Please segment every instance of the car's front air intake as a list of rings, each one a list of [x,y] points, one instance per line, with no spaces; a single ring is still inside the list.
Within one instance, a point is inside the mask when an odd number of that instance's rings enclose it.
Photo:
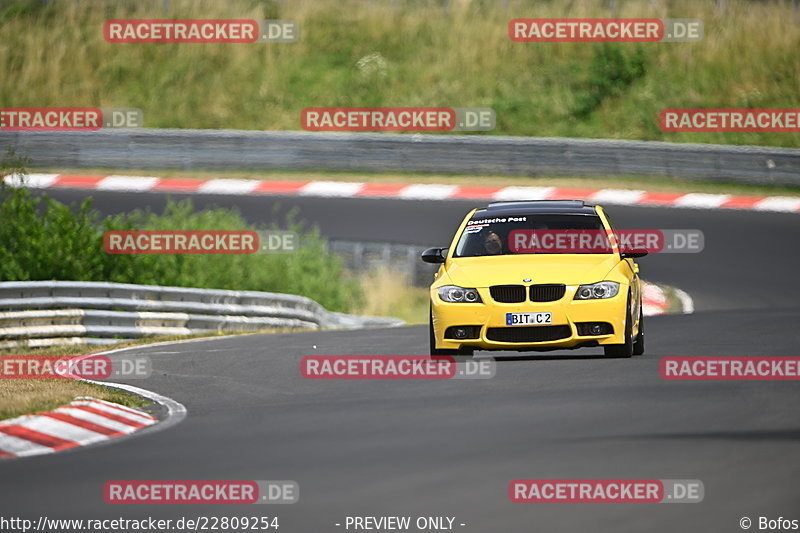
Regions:
[[[530,286],[530,300],[533,302],[547,302],[560,300],[564,296],[566,288],[565,284],[541,284]]]
[[[497,285],[490,287],[490,293],[492,297],[496,302],[507,303],[517,303],[524,302],[526,298],[526,291],[524,286],[520,285]]]
[[[572,331],[568,325],[556,325],[554,326],[528,326],[508,327],[488,328],[487,333],[487,339],[499,342],[534,342],[553,341],[569,337]]]

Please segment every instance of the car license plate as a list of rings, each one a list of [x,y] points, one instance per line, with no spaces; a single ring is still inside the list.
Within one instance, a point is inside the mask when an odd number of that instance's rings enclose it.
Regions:
[[[506,326],[513,326],[538,325],[551,324],[552,322],[552,316],[550,312],[538,312],[536,313],[506,313]]]

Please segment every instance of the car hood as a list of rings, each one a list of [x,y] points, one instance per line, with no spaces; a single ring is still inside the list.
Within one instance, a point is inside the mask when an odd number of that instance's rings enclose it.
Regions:
[[[533,284],[546,283],[560,283],[570,285],[586,284],[605,280],[606,275],[621,261],[617,254],[521,254],[514,255],[456,258],[448,261],[447,274],[453,284],[466,287],[487,287],[493,285],[522,284],[524,279],[531,279]]]

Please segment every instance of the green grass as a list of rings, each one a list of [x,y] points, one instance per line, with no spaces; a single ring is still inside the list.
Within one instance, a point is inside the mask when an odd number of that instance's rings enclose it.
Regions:
[[[340,258],[326,249],[326,245],[316,229],[294,222],[292,212],[287,215],[285,224],[268,227],[248,225],[236,210],[219,208],[196,211],[190,201],[169,202],[162,214],[139,210],[124,214],[102,218],[92,209],[90,198],[73,208],[45,196],[35,196],[26,188],[9,188],[0,183],[0,256],[0,281],[64,280],[77,281],[103,281],[152,285],[277,292],[307,296],[333,311],[347,311],[359,306],[362,296],[358,283],[345,272]],[[135,255],[106,253],[103,247],[103,233],[110,230],[254,230],[281,229],[293,231],[301,235],[296,252],[283,254],[212,254],[190,255],[147,254]]]
[[[121,404],[126,406],[140,408],[152,404],[151,401],[131,393],[117,389],[69,379],[1,379],[0,384],[0,420],[6,419],[41,411],[49,411],[68,403],[80,396],[88,396]],[[0,355],[0,361],[5,356]]]
[[[300,110],[310,106],[420,106],[493,107],[497,113],[497,129],[489,134],[633,139],[797,147],[800,143],[800,133],[664,133],[657,126],[658,113],[665,107],[796,107],[800,69],[800,13],[787,1],[728,0],[724,2],[689,0],[618,1],[616,17],[701,18],[705,23],[705,39],[696,43],[514,43],[507,36],[508,20],[523,17],[612,17],[608,2],[524,0],[493,1],[483,0],[296,0],[280,2],[272,0],[170,0],[165,13],[163,2],[93,2],[20,0],[0,3],[0,25],[4,38],[0,48],[0,64],[7,83],[0,84],[0,99],[4,106],[97,106],[142,108],[146,127],[298,130]],[[300,41],[289,44],[109,44],[102,39],[102,22],[109,18],[279,18],[299,21]]]
[[[361,279],[365,299],[362,311],[364,315],[389,316],[400,318],[410,325],[427,323],[430,300],[429,289],[425,287],[416,287],[411,285],[407,277],[400,273],[387,268],[378,268],[372,271],[362,274]],[[377,286],[380,290],[375,290]]]

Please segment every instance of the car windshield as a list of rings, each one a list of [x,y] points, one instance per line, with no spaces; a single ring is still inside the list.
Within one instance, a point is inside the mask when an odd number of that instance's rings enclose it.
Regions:
[[[453,257],[471,257],[533,253],[561,254],[566,253],[608,253],[612,251],[600,216],[580,214],[530,214],[487,216],[476,213],[470,220],[461,235]],[[586,237],[585,241],[580,241],[579,235]]]

